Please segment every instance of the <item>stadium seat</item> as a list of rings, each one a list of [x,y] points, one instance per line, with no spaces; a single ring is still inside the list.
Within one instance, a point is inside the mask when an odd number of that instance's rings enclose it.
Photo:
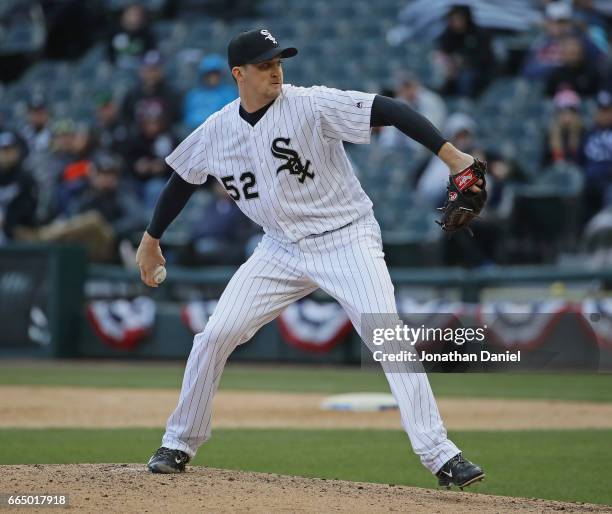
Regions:
[[[18,5],[23,1],[21,0],[3,0],[0,4],[0,19],[8,18]]]
[[[560,162],[546,169],[538,178],[536,182],[538,186],[555,188],[557,194],[564,197],[576,197],[582,192],[584,185],[584,173],[580,168],[570,163],[566,163]]]
[[[146,7],[149,12],[156,13],[160,11],[164,6],[167,0],[139,0],[139,2]],[[105,0],[106,5],[108,9],[113,11],[117,11],[121,10],[135,2],[132,0]]]

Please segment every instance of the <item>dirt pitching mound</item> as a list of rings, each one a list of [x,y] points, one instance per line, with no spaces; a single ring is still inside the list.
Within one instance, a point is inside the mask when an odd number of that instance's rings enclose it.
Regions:
[[[508,512],[611,512],[604,506],[556,502],[543,500],[505,497],[414,488],[378,484],[316,479],[196,467],[181,475],[154,475],[147,472],[141,464],[84,464],[80,465],[30,465],[0,466],[0,491],[9,493],[68,494],[70,509],[77,512],[331,512],[452,512],[456,513],[469,512],[489,513]],[[49,507],[35,509],[27,508],[27,512],[49,513]],[[8,511],[24,512],[23,507]]]

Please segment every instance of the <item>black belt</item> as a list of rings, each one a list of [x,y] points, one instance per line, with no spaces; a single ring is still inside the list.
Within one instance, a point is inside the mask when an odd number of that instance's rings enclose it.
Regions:
[[[353,221],[350,222],[340,227],[333,229],[317,234],[312,234],[304,237],[307,238],[314,238],[323,236],[337,231],[347,227],[353,224]]]

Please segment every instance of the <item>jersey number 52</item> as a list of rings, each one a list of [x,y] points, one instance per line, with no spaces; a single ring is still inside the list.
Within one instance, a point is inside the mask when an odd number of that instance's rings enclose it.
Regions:
[[[251,172],[244,172],[240,177],[240,181],[242,185],[242,192],[245,199],[249,199],[258,198],[259,196],[258,192],[253,190],[256,185],[255,175]],[[240,190],[234,184],[235,176],[228,176],[221,178],[223,184],[231,198],[238,202],[241,198]]]

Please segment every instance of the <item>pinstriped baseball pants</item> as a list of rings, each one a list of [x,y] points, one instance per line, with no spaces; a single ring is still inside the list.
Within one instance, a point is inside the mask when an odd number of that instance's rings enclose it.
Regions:
[[[284,308],[320,287],[343,306],[361,336],[364,313],[380,313],[394,322],[398,319],[393,287],[384,258],[379,225],[371,213],[346,227],[324,234],[305,238],[297,242],[282,241],[266,234],[254,253],[237,271],[228,284],[203,332],[197,334],[187,363],[178,405],[169,418],[162,442],[163,446],[184,451],[193,457],[200,445],[209,439],[211,431],[212,403],[227,359],[236,346],[249,340],[263,325],[277,317]],[[398,403],[402,424],[416,453],[426,467],[434,473],[460,451],[447,437],[427,376],[424,372],[394,372],[383,367],[391,390]]]

